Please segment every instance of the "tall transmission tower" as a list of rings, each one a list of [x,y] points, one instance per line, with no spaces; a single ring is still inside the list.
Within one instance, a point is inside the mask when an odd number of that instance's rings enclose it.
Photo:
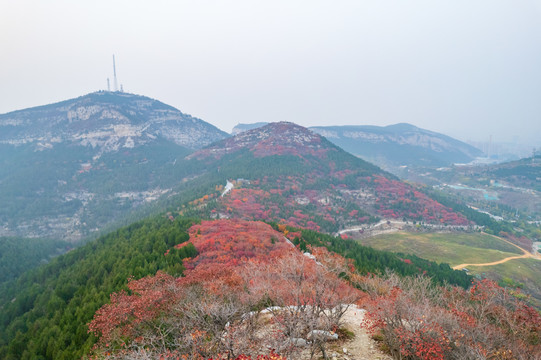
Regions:
[[[114,80],[114,91],[117,92],[118,90],[118,84],[117,79],[116,72],[115,57],[113,53],[113,64]]]
[[[107,91],[111,92],[109,91],[111,91],[110,86],[110,80],[111,79],[107,78]]]

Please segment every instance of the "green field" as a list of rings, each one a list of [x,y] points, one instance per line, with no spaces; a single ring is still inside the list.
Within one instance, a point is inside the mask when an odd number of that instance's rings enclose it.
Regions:
[[[400,233],[385,234],[370,238],[359,240],[362,244],[381,250],[414,254],[420,257],[438,262],[448,263],[452,266],[467,263],[485,263],[497,261],[509,257],[523,254],[518,248],[490,235],[475,233],[468,234],[432,233],[415,234],[411,233],[399,232]]]
[[[541,261],[531,258],[526,259],[516,259],[497,265],[484,267],[480,266],[474,266],[468,267],[472,274],[478,274],[484,277],[496,275],[502,278],[510,278],[525,284],[529,287],[534,286],[541,289]]]
[[[484,278],[490,278],[499,281],[506,278],[508,279],[512,279],[515,286],[520,284],[526,292],[533,296],[532,303],[541,309],[541,261],[531,258],[526,259],[515,259],[498,265],[482,267],[480,266],[467,266],[471,274],[475,275],[479,275]]]

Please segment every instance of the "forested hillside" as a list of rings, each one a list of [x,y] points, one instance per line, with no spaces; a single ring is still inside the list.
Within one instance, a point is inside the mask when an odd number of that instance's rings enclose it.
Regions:
[[[0,341],[1,339],[0,356],[5,359],[73,359],[84,355],[89,351],[97,339],[88,333],[86,325],[100,307],[109,301],[109,294],[122,290],[131,278],[138,279],[162,271],[173,276],[181,276],[186,266],[192,269],[197,263],[196,252],[205,250],[205,257],[212,253],[212,258],[225,263],[242,263],[257,253],[261,239],[273,232],[269,225],[258,223],[240,223],[233,221],[204,221],[200,227],[190,228],[195,221],[181,217],[171,220],[167,217],[158,217],[139,222],[114,232],[57,258],[50,263],[22,276],[1,294]],[[403,275],[424,273],[437,279],[467,286],[470,278],[464,273],[410,256],[400,256],[367,248],[345,240],[313,232],[293,233],[292,239],[302,247],[308,244],[323,245],[355,261],[355,266],[363,273],[383,273],[388,267]],[[205,232],[212,228],[212,237],[204,238]],[[270,257],[266,249],[258,250],[264,257]],[[283,236],[276,232],[275,242]],[[195,259],[183,264],[185,258]],[[186,243],[190,238],[193,245]],[[234,244],[243,245],[237,249]]]
[[[462,272],[454,272],[448,267],[410,257],[403,258],[364,248],[353,242],[308,231],[295,231],[283,225],[275,225],[275,231],[267,224],[238,220],[215,220],[195,225],[189,230],[190,240],[199,255],[185,261],[186,277],[176,278],[162,272],[129,283],[130,292],[116,292],[110,302],[99,309],[88,328],[100,338],[91,355],[98,359],[132,358],[137,355],[150,358],[249,359],[273,349],[269,355],[271,359],[299,358],[303,350],[327,358],[332,339],[318,338],[313,334],[335,334],[338,341],[348,332],[338,326],[349,304],[356,302],[370,310],[368,317],[371,321],[360,324],[383,341],[388,352],[396,358],[413,356],[416,352],[419,359],[450,359],[480,352],[488,357],[500,352],[519,356],[523,359],[534,359],[539,350],[541,316],[506,290],[488,281],[478,282],[468,291],[461,287],[435,284],[429,277],[419,276],[400,277],[393,273],[382,273],[382,268],[395,268],[401,274],[424,274],[453,283],[456,279],[468,286],[471,280]],[[287,241],[285,235],[307,251],[303,255]],[[330,248],[340,251],[346,258],[328,250]],[[174,248],[185,248],[184,242]],[[359,273],[359,264],[366,268]]]
[[[87,324],[97,309],[108,301],[110,293],[123,289],[131,277],[140,278],[160,270],[179,276],[184,270],[181,259],[194,256],[196,252],[192,245],[179,249],[170,249],[174,246],[188,240],[187,230],[195,221],[190,219],[179,219],[173,222],[164,218],[152,218],[126,227],[54,259],[51,263],[25,274],[5,288],[0,295],[0,358],[5,359],[72,359],[80,357],[89,351],[96,339],[87,333]],[[170,248],[167,258],[163,254]]]
[[[54,257],[66,252],[73,247],[72,245],[63,241],[53,240],[42,240],[19,238],[5,238],[0,238],[0,289],[5,282],[16,278],[23,273],[35,267],[48,263]]]
[[[176,356],[191,354],[197,359],[247,354],[255,355],[263,342],[247,340],[248,349],[232,338],[228,346],[220,338],[230,320],[232,335],[247,330],[241,318],[243,314],[270,306],[313,306],[318,312],[310,323],[302,326],[302,337],[308,337],[307,329],[318,330],[322,314],[344,302],[355,302],[364,296],[358,292],[370,278],[392,271],[398,276],[426,276],[437,289],[447,283],[464,289],[471,285],[471,277],[464,272],[407,254],[394,254],[365,247],[344,237],[335,237],[330,234],[349,226],[368,225],[381,219],[417,221],[445,228],[469,229],[475,220],[467,210],[444,198],[439,202],[423,191],[336,147],[320,136],[291,123],[279,123],[246,132],[219,142],[172,162],[167,176],[174,185],[168,194],[145,211],[160,213],[109,233],[5,284],[0,295],[0,358],[5,359],[71,359],[93,354],[99,358],[113,358],[148,351],[152,358],[166,353]],[[296,289],[281,286],[288,271],[306,271],[308,281]],[[313,255],[323,264],[341,264],[338,272],[328,273],[311,260]],[[322,325],[325,331],[336,330],[339,317]],[[290,328],[289,338],[271,338],[281,343],[296,338]],[[229,315],[223,313],[224,304],[235,305]],[[137,177],[136,167],[127,166],[126,173]],[[121,186],[112,178],[108,183],[116,192]],[[329,290],[328,303],[315,303]],[[325,352],[324,343],[311,342],[319,346],[313,350]],[[295,347],[288,347],[283,354],[295,354]],[[145,212],[132,213],[134,218],[145,216]],[[247,282],[246,277],[255,274],[259,277]],[[300,290],[294,302],[290,295]],[[160,328],[172,335],[160,335]],[[174,342],[182,337],[188,342]],[[193,319],[185,319],[190,314],[195,314]]]
[[[471,223],[464,217],[435,201],[425,194],[373,165],[353,156],[332,144],[322,137],[300,126],[290,123],[273,123],[263,127],[243,132],[236,136],[223,140],[190,155],[188,159],[206,164],[208,168],[218,168],[220,174],[233,182],[235,188],[224,197],[214,200],[218,193],[209,193],[198,202],[192,203],[193,208],[183,209],[179,213],[213,218],[236,217],[251,220],[278,221],[291,225],[332,233],[351,225],[370,224],[382,219],[403,219],[447,226],[468,227]]]

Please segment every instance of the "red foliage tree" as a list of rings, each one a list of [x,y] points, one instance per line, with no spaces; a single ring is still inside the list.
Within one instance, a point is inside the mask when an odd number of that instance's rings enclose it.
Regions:
[[[395,180],[391,180],[379,175],[375,175],[372,181],[376,184],[375,191],[378,197],[377,202],[377,209],[378,213],[386,217],[395,218],[407,217],[414,220],[432,223],[441,223],[449,225],[463,226],[469,225],[469,221],[462,215],[454,212],[421,192],[416,190],[411,186],[403,182]]]
[[[440,288],[436,286],[427,278],[400,278],[391,274],[386,279],[372,276],[363,278],[357,283],[371,295],[370,299],[365,301],[365,306],[368,311],[365,326],[374,333],[380,333],[389,348],[396,358],[421,359],[538,359],[541,354],[541,316],[533,309],[493,282],[486,280],[475,282],[469,291],[455,287]]]
[[[354,302],[359,296],[358,291],[336,276],[350,270],[350,262],[323,249],[312,249],[319,262],[300,254],[280,233],[275,231],[268,224],[221,220],[204,222],[190,229],[191,240],[200,254],[189,262],[193,265],[184,277],[176,279],[159,271],[156,276],[130,281],[128,291],[111,295],[111,303],[102,307],[89,325],[89,330],[101,338],[94,354],[99,358],[126,358],[142,353],[151,358],[172,358],[185,356],[191,359],[249,359],[265,348],[277,348],[282,353],[294,354],[295,348],[291,336],[306,337],[309,330],[333,330],[349,303]],[[275,337],[259,331],[264,322],[259,321],[260,313],[250,311],[266,306],[269,302],[282,307],[274,316]],[[272,353],[256,359],[283,359],[278,355]],[[315,339],[312,344],[325,351],[325,343]],[[247,249],[251,249],[253,255],[247,258]]]

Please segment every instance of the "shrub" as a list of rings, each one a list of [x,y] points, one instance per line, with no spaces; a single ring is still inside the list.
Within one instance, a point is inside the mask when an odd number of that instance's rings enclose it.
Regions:
[[[358,280],[358,285],[371,295],[364,304],[368,312],[363,325],[374,334],[379,334],[395,358],[420,360],[441,359],[539,359],[541,352],[541,317],[538,312],[492,281],[486,280],[474,282],[468,291],[458,287],[442,287],[435,285],[427,277],[401,278],[392,273],[384,277],[367,276]]]

